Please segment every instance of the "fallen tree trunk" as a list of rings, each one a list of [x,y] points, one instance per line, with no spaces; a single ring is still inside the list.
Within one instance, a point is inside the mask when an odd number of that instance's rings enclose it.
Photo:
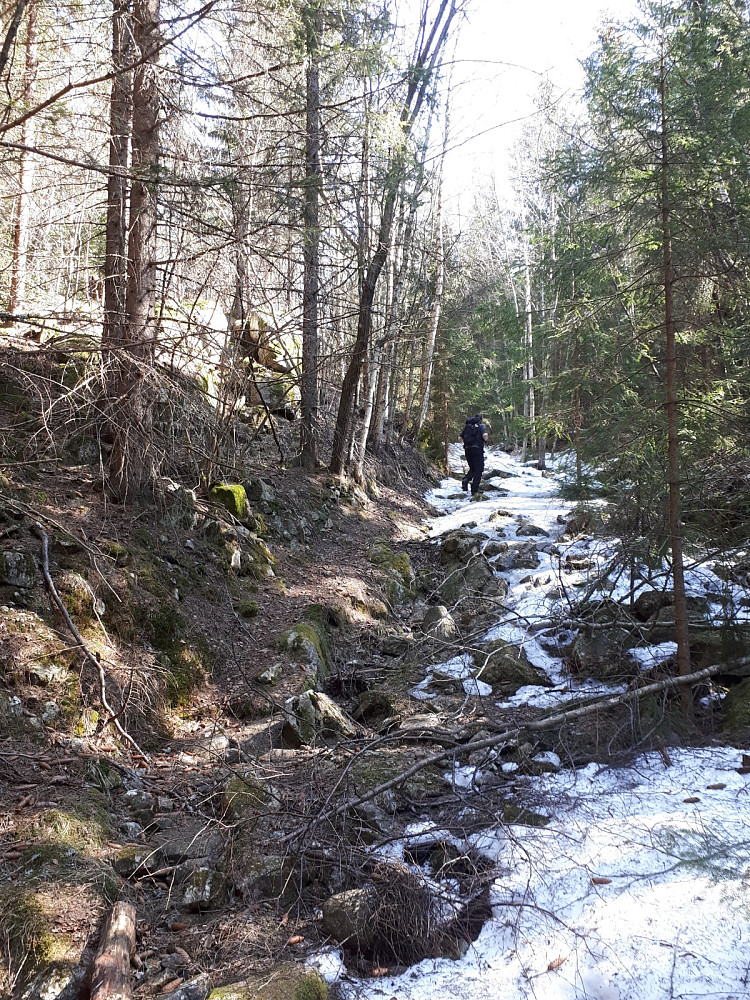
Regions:
[[[131,1000],[132,994],[130,983],[130,960],[135,951],[135,907],[131,903],[117,902],[113,907],[104,925],[98,950],[92,969],[90,1000]]]

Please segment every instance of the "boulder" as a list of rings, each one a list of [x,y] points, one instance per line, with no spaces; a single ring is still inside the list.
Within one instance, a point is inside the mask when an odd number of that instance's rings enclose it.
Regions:
[[[465,564],[469,562],[473,556],[479,553],[482,542],[486,540],[488,536],[459,529],[448,532],[442,537],[440,547],[440,560],[443,565],[458,563]]]
[[[12,550],[0,550],[0,582],[9,586],[30,589],[35,585],[37,578],[37,569],[34,557],[28,552]]]
[[[509,571],[520,569],[534,569],[538,567],[540,561],[538,553],[532,542],[517,542],[508,544],[505,550],[498,555],[493,561],[493,566],[496,570]]]
[[[284,707],[284,714],[287,722],[305,744],[313,745],[317,743],[332,744],[342,739],[353,739],[358,733],[355,725],[335,703],[324,693],[317,691],[307,691],[286,700]]]
[[[448,640],[454,637],[457,633],[456,623],[444,605],[436,605],[428,609],[423,618],[420,627],[423,632],[441,640]]]
[[[325,901],[322,908],[323,922],[323,930],[341,944],[346,943],[351,950],[368,950],[375,940],[375,917],[377,905],[377,897],[372,885],[367,887],[348,890],[334,895]]]
[[[473,596],[489,598],[502,598],[506,596],[509,588],[508,582],[495,576],[488,562],[484,556],[476,555],[468,565],[464,567],[459,564],[449,568],[448,574],[440,587],[440,594],[448,603],[456,603],[460,598]]]
[[[525,521],[517,528],[516,533],[517,537],[549,537],[549,532],[539,526],[535,525],[531,522]]]
[[[199,912],[211,909],[215,909],[224,901],[226,894],[226,877],[208,864],[197,864],[190,867],[181,886],[180,908],[187,912]],[[178,869],[177,876],[181,874]]]
[[[485,650],[475,655],[474,660],[479,671],[478,676],[480,680],[492,686],[493,694],[505,696],[513,694],[520,688],[526,686],[552,686],[549,678],[530,664],[520,649],[500,641],[490,644]]]
[[[212,486],[209,493],[211,501],[225,509],[236,518],[241,521],[245,520],[250,513],[247,495],[244,486],[238,483],[219,483]]]
[[[270,504],[275,501],[275,494],[271,486],[259,478],[246,480],[244,485],[247,498],[251,503],[261,503]]]
[[[307,673],[315,684],[319,685],[323,683],[328,673],[329,653],[326,631],[321,624],[307,620],[300,622],[282,636],[280,642],[281,647],[291,652],[296,659],[303,663]]]
[[[634,646],[634,640],[629,631],[616,626],[581,632],[571,646],[571,659],[575,670],[586,677],[590,677],[597,680],[609,681],[635,675],[637,668],[632,659],[627,656],[628,650]]]
[[[674,600],[674,595],[672,591],[664,591],[648,590],[641,592],[633,603],[632,608],[633,615],[640,621],[645,622],[653,618],[665,607],[672,605]]]

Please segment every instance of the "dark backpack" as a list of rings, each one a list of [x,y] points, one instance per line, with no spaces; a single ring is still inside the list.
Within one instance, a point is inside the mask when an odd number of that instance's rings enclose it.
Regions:
[[[468,420],[466,423],[462,433],[463,442],[466,447],[479,447],[483,445],[483,436],[481,430],[480,424],[472,420]]]

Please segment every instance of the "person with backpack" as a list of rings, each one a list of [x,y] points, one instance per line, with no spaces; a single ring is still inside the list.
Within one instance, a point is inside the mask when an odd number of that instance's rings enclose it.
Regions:
[[[477,494],[484,467],[484,444],[488,439],[488,434],[486,426],[482,420],[481,413],[467,419],[464,427],[459,436],[463,442],[465,456],[469,466],[469,470],[462,480],[462,489],[466,492],[470,483],[472,496]]]

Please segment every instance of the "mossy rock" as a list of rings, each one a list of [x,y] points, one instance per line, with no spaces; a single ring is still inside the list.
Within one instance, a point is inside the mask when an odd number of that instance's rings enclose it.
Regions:
[[[35,585],[37,578],[36,562],[32,554],[22,551],[8,550],[0,551],[0,583],[23,589],[30,589]]]
[[[328,696],[318,691],[306,691],[285,701],[284,710],[285,718],[304,744],[332,744],[344,739],[354,738],[357,734],[356,726]]]
[[[328,1000],[329,994],[326,983],[316,971],[307,969],[288,963],[262,975],[255,976],[240,982],[212,990],[206,1000]]]
[[[489,644],[482,652],[475,654],[474,661],[477,667],[482,672],[478,675],[480,680],[492,686],[494,695],[511,695],[523,686],[552,686],[549,678],[530,664],[519,649],[500,640]]]
[[[280,637],[279,643],[280,649],[290,651],[295,657],[302,661],[310,678],[317,684],[322,684],[327,676],[330,664],[330,652],[327,635],[323,626],[314,620],[306,620],[298,623]]]
[[[351,763],[348,774],[356,796],[360,796],[396,778],[415,763],[415,755],[413,751],[383,749],[360,753]],[[433,765],[424,768],[404,780],[402,784],[379,794],[372,802],[386,813],[392,814],[405,805],[411,806],[415,803],[425,803],[444,794],[449,786],[443,768]]]
[[[171,652],[167,659],[167,677],[166,694],[170,706],[177,707],[187,705],[194,690],[205,682],[210,672],[202,654],[185,644],[182,648]]]
[[[105,797],[97,789],[89,789],[87,797],[69,809],[55,808],[46,810],[38,815],[33,822],[34,834],[49,844],[84,852],[94,847],[100,847],[108,841],[112,835],[110,818]]]
[[[78,625],[87,625],[94,619],[94,606],[95,598],[86,580],[78,573],[67,571],[59,575],[55,585],[68,612]]]
[[[278,798],[267,781],[250,769],[239,769],[227,780],[223,794],[223,803],[225,815],[233,822],[252,823],[278,809]]]
[[[2,936],[4,965],[7,969],[7,976],[0,975],[0,986],[6,977],[9,985],[17,981],[24,982],[40,967],[50,963],[54,951],[55,941],[49,916],[44,912],[34,893],[17,886],[0,888],[0,932]]]
[[[248,517],[250,510],[245,487],[237,483],[220,483],[214,485],[210,491],[210,499],[215,503],[221,506],[239,520],[243,521]]]
[[[739,732],[750,728],[750,678],[746,678],[730,688],[725,697],[722,705],[727,728],[732,732]]]
[[[403,602],[416,596],[416,580],[409,556],[405,553],[395,554],[389,546],[381,540],[376,540],[371,546],[367,553],[368,560],[379,567],[385,575],[384,591],[387,603],[392,606]]]
[[[101,549],[114,560],[116,566],[125,566],[129,564],[132,558],[132,554],[125,546],[118,542],[107,538],[100,538],[97,543]]]
[[[276,560],[268,545],[257,535],[251,534],[247,539],[243,539],[241,549],[241,568],[243,573],[259,580],[274,576],[274,572],[276,565]]]

